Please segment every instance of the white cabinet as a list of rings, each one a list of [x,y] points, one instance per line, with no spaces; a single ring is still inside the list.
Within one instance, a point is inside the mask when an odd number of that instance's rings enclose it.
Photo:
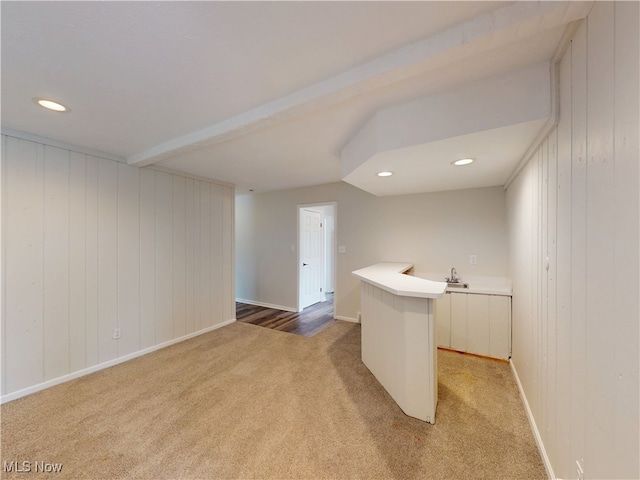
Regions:
[[[443,347],[450,348],[451,336],[450,321],[451,311],[450,313],[451,298],[451,294],[445,294],[444,297],[434,300],[434,317],[436,324],[436,331],[437,345]]]
[[[509,359],[511,352],[511,297],[502,295],[469,294],[465,293],[447,293],[443,298],[435,301],[434,314],[436,322],[438,346],[500,359]]]
[[[465,351],[489,357],[490,331],[490,320],[491,312],[490,305],[492,296],[484,295],[466,294],[467,306],[467,347]]]
[[[511,357],[511,297],[492,295],[490,298],[490,333],[489,352],[488,356],[496,358],[507,359]]]
[[[451,293],[451,317],[450,321],[451,325],[451,348],[460,351],[467,351],[467,294]]]

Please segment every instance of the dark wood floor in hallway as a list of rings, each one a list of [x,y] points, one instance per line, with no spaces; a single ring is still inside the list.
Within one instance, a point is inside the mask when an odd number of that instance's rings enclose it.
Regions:
[[[306,308],[301,312],[291,312],[270,308],[251,305],[237,302],[236,305],[236,319],[241,322],[250,323],[255,325],[309,337],[314,335],[323,329],[334,321],[334,307],[333,294],[326,294],[326,301],[315,304]]]

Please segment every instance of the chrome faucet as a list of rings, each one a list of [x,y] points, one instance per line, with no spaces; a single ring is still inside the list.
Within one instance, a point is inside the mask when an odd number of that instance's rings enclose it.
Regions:
[[[450,278],[447,278],[446,281],[450,283],[455,283],[459,282],[459,278],[456,270],[454,266],[453,268],[452,266],[450,274]]]

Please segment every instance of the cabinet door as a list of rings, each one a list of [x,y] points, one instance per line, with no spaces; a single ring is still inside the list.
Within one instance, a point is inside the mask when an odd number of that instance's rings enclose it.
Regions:
[[[500,296],[492,295],[490,298],[490,345],[489,356],[502,359],[508,359],[511,352],[511,298],[507,296]]]
[[[467,294],[461,293],[451,293],[451,311],[451,327],[450,332],[451,344],[451,348],[460,351],[467,351]]]
[[[443,347],[450,348],[450,321],[451,315],[450,302],[451,294],[447,293],[443,298],[436,299],[434,303],[434,314],[437,330],[437,345]]]
[[[478,355],[489,356],[490,346],[490,296],[477,294],[467,294],[467,351]]]

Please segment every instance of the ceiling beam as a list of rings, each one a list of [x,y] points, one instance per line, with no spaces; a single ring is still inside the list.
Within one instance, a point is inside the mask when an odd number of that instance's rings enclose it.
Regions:
[[[492,50],[585,17],[594,2],[515,2],[429,37],[401,48],[256,108],[132,155],[127,158],[128,165],[143,166],[153,164],[170,157],[233,139],[241,136],[336,104],[371,91],[444,66],[479,53]]]

